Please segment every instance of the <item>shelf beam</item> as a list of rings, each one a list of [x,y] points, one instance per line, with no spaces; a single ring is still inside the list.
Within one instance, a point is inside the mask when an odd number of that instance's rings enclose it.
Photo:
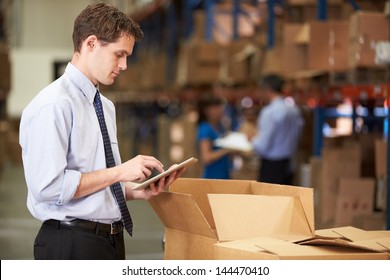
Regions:
[[[268,6],[267,4],[268,12],[268,17],[267,44],[267,48],[270,49],[274,47],[275,43],[275,13],[274,8],[275,4],[275,0],[268,0]]]
[[[317,9],[317,19],[320,21],[325,21],[327,18],[327,0],[318,0]]]

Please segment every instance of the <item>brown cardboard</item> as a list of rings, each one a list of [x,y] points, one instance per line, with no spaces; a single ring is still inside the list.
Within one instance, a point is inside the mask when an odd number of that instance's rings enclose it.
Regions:
[[[371,231],[366,231],[355,227],[349,226],[344,227],[338,227],[326,229],[318,230],[315,231],[316,236],[319,236],[333,238],[342,238],[348,241],[352,242],[356,242],[364,240],[372,240],[386,238],[390,237],[390,231],[383,230]]]
[[[312,70],[319,70],[342,71],[348,69],[348,45],[349,21],[342,21],[330,20],[322,22],[318,21],[313,21],[309,23],[310,27],[309,36],[310,39],[308,45],[308,67]]]
[[[344,246],[344,244],[340,244],[337,247],[335,242],[329,240],[326,244],[321,244],[321,246],[301,245],[295,244],[284,240],[268,237],[260,237],[258,238],[241,240],[230,242],[219,243],[215,245],[216,249],[216,259],[249,259],[253,260],[257,259],[276,260],[294,260],[298,259],[303,260],[348,260],[361,260],[380,259],[384,260],[388,259],[388,255],[384,252],[379,252],[366,248],[363,246]]]
[[[283,74],[284,71],[283,66],[283,47],[281,46],[275,46],[267,49],[264,54],[263,60],[260,67],[261,67],[261,73],[262,75],[269,74]]]
[[[233,15],[231,12],[233,8],[231,4],[218,4],[214,6],[212,15],[213,19],[213,27],[211,31],[211,40],[225,45],[231,43],[233,40]],[[240,13],[237,18],[237,34],[239,38],[248,38],[256,35],[256,28],[261,22],[261,14],[257,8],[243,3],[240,8],[245,13]],[[194,15],[194,31],[192,37],[198,40],[204,40],[206,31],[206,15],[204,11],[199,10],[195,10]]]
[[[193,41],[186,44],[182,44],[179,54],[177,72],[177,83],[180,85],[184,85],[188,84],[193,85],[212,83],[219,79],[220,65],[220,57],[219,52],[220,48],[217,44],[200,41]]]
[[[366,230],[384,230],[386,227],[386,213],[382,211],[378,211],[367,215],[362,215],[356,216],[353,218],[353,222],[350,224],[358,228]]]
[[[308,188],[266,184],[253,181],[237,180],[212,180],[179,178],[170,187],[170,191],[162,194],[149,201],[154,210],[166,227],[165,259],[215,259],[214,244],[221,242],[221,236],[228,239],[238,237],[255,237],[262,234],[264,229],[260,229],[259,233],[253,230],[250,235],[243,230],[239,233],[229,232],[224,228],[217,228],[211,205],[208,196],[212,196],[214,211],[220,206],[226,205],[223,200],[230,201],[231,197],[225,197],[221,194],[245,195],[241,198],[245,200],[252,196],[279,196],[289,197],[290,203],[293,201],[296,206],[293,214],[299,216],[299,220],[305,224],[306,234],[314,235],[313,190]],[[277,227],[271,234],[289,235],[289,232],[279,232]],[[283,225],[284,216],[278,216],[279,223]],[[256,219],[260,225],[265,222],[260,219]],[[293,234],[290,238],[297,238]],[[217,215],[219,219],[222,215]]]
[[[259,66],[261,59],[263,55],[263,52],[255,43],[245,39],[238,39],[227,44],[221,51],[221,65],[220,70],[219,77],[221,81],[227,84],[238,83],[244,83],[250,81],[257,81],[259,73]]]
[[[379,41],[388,41],[390,29],[389,19],[382,12],[366,12],[358,11],[351,15],[350,19],[349,42],[349,65],[352,67],[373,67],[377,66],[375,62],[375,43]]]
[[[329,225],[333,225],[335,219],[338,191],[338,187],[340,178],[356,178],[360,177],[361,163],[361,152],[360,145],[357,143],[351,144],[345,147],[327,147],[323,149],[321,179],[321,184],[318,190],[318,204],[316,210],[317,221],[321,227],[329,227]]]
[[[300,201],[299,197],[274,196],[254,195],[213,194],[208,195],[220,242],[221,241],[227,241],[251,238],[255,236],[282,236],[283,238],[296,239],[304,238],[312,234],[311,230]],[[261,221],[249,224],[248,221]]]
[[[377,178],[382,178],[387,177],[387,141],[381,139],[377,139],[375,142],[375,174]]]
[[[362,215],[367,215],[371,214],[374,210],[375,178],[340,178],[336,206],[335,222],[334,226],[343,226],[352,225],[354,217]]]
[[[294,72],[308,70],[307,59],[307,47],[296,42],[296,39],[303,30],[308,30],[307,25],[297,24],[287,24],[287,22],[284,26],[283,35],[283,70],[287,75]]]
[[[368,234],[353,228],[341,228],[323,232],[323,236],[317,236],[314,229],[313,190],[309,188],[268,184],[253,181],[239,180],[215,180],[180,178],[171,185],[169,191],[151,199],[150,204],[166,227],[166,235],[164,259],[388,259],[388,253],[383,249],[378,249],[378,245],[370,245],[369,240],[375,241],[379,239],[386,247],[388,243],[388,235],[386,231]],[[312,245],[301,245],[302,240]],[[351,243],[365,241],[364,244]]]

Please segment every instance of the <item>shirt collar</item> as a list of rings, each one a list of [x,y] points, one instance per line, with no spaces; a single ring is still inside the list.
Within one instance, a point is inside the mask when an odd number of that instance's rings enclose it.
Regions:
[[[70,62],[69,62],[66,67],[65,72],[74,85],[83,93],[91,104],[93,104],[94,99],[96,92],[98,89],[84,73]]]
[[[271,102],[271,104],[276,104],[277,103],[284,102],[284,99],[282,97],[278,96],[279,97],[275,97]]]

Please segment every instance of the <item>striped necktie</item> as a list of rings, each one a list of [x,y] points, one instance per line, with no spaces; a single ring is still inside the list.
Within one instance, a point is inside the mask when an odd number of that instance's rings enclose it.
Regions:
[[[115,166],[115,161],[113,156],[111,144],[107,129],[105,120],[103,110],[102,104],[99,91],[97,91],[95,96],[94,103],[95,110],[97,115],[101,131],[103,138],[104,147],[106,160],[106,164],[108,168]],[[129,211],[127,207],[126,202],[120,183],[116,182],[110,186],[116,200],[120,210],[123,222],[125,228],[130,235],[132,235],[133,223]]]

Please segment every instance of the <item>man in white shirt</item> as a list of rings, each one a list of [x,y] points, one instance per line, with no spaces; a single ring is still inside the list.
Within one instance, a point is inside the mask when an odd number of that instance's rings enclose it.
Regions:
[[[115,108],[112,102],[99,93],[99,84],[111,85],[120,72],[127,68],[127,57],[132,54],[135,42],[143,38],[143,33],[138,24],[126,15],[112,6],[100,3],[90,5],[83,10],[75,20],[73,33],[74,53],[62,76],[42,90],[30,103],[23,112],[20,125],[20,142],[28,192],[27,205],[33,216],[43,222],[34,244],[34,259],[125,259],[122,216],[118,206],[120,204],[114,196],[110,186],[119,182],[126,200],[141,199],[146,200],[164,191],[185,169],[182,169],[140,191],[133,190],[128,182],[141,182],[151,175],[153,168],[160,172],[164,170],[161,162],[152,156],[139,155],[127,161],[121,163],[116,134]],[[95,109],[95,98],[99,94],[112,150],[111,155],[116,165],[112,167],[108,166],[106,160],[106,149]]]

